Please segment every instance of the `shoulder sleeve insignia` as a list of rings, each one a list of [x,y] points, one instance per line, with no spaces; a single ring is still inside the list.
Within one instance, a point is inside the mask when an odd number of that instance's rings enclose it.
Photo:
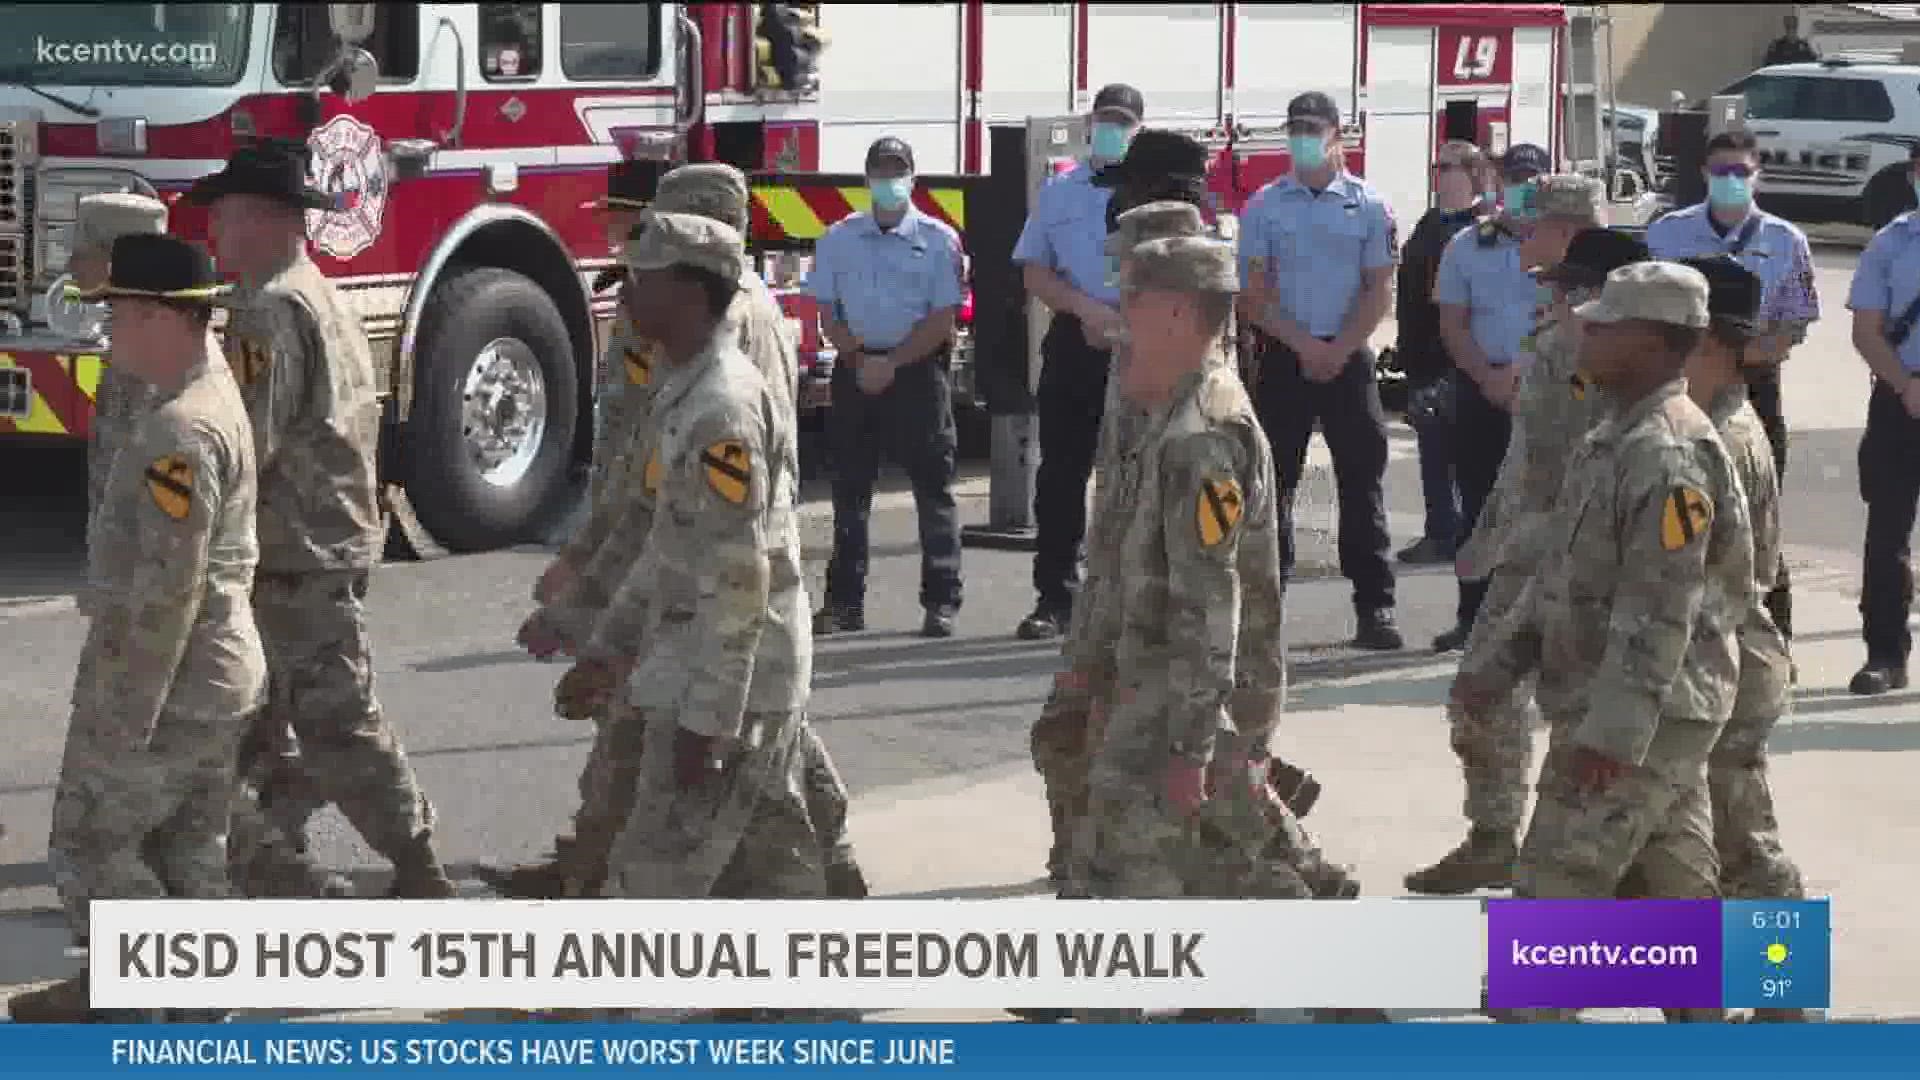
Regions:
[[[643,345],[629,345],[624,348],[623,357],[627,379],[630,385],[645,387],[650,384],[653,361],[650,348]]]
[[[648,459],[644,467],[642,479],[643,488],[646,494],[650,496],[657,495],[662,474],[662,466],[657,449]]]
[[[271,363],[272,351],[269,345],[255,338],[236,335],[227,338],[227,352],[230,366],[241,385],[250,386],[268,373]]]
[[[181,521],[188,517],[192,510],[194,473],[191,465],[177,455],[167,455],[153,461],[146,469],[144,476],[149,493],[157,508],[170,519]]]
[[[1570,386],[1572,397],[1577,401],[1582,401],[1586,398],[1589,387],[1589,380],[1581,373],[1576,371],[1570,377]]]
[[[1210,478],[1202,481],[1196,500],[1195,512],[1199,538],[1203,547],[1212,548],[1226,541],[1232,534],[1244,511],[1242,490],[1236,481],[1228,478]]]
[[[708,446],[699,456],[709,485],[721,498],[734,505],[743,505],[748,499],[751,483],[751,455],[744,443],[738,440],[724,440]]]
[[[1660,530],[1660,541],[1663,549],[1672,552],[1686,548],[1707,531],[1713,521],[1713,504],[1703,493],[1688,487],[1676,487],[1668,494],[1663,507]]]

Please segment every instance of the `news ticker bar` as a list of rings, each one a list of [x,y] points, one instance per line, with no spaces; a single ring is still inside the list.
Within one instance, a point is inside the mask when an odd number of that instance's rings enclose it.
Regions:
[[[1008,900],[726,901],[403,901],[350,904],[310,900],[100,901],[92,905],[91,993],[99,1008],[418,1009],[1010,1008],[1255,1008],[1828,1007],[1830,988],[1829,902],[1439,900],[1371,899],[1331,902],[1209,900],[1083,901],[1025,898]]]

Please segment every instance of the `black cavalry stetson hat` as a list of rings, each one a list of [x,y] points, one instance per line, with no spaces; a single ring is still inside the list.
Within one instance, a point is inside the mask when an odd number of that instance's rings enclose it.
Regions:
[[[1681,264],[1699,271],[1707,280],[1709,287],[1708,309],[1710,318],[1717,323],[1750,333],[1757,331],[1762,292],[1761,281],[1757,275],[1729,256],[1722,254],[1681,260]]]
[[[1167,130],[1150,128],[1140,130],[1132,139],[1122,160],[1100,171],[1091,181],[1097,186],[1109,188],[1120,187],[1160,186],[1204,188],[1209,156],[1204,145],[1187,135]]]
[[[601,198],[582,203],[579,209],[619,209],[634,210],[645,209],[655,197],[660,179],[668,169],[667,163],[653,160],[628,160],[617,161],[609,167],[607,177],[607,194]]]
[[[226,195],[255,195],[306,209],[326,210],[335,208],[332,198],[308,184],[309,151],[305,144],[281,140],[262,140],[236,149],[223,169],[196,182],[185,196],[190,204],[207,205]]]
[[[160,300],[179,303],[215,305],[231,291],[231,286],[220,281],[211,257],[196,245],[166,234],[132,234],[117,239],[111,250],[108,284],[85,295],[90,300],[125,298]]]
[[[1539,280],[1580,287],[1596,287],[1603,285],[1612,271],[1626,265],[1647,260],[1651,256],[1645,244],[1631,235],[1610,229],[1597,227],[1583,230],[1573,237],[1561,262],[1538,272]]]

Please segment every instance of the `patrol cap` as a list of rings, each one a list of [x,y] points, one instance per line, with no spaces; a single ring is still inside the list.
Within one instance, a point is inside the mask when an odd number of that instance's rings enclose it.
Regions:
[[[630,269],[638,271],[663,269],[675,265],[691,266],[706,270],[729,282],[737,281],[745,270],[744,242],[739,232],[726,223],[701,215],[656,210],[647,211],[643,228],[635,230],[625,249],[623,260]]]
[[[1339,128],[1340,118],[1337,106],[1327,94],[1317,91],[1310,91],[1298,95],[1289,102],[1286,115],[1287,125],[1290,131],[1297,122],[1309,122],[1335,129]]]
[[[1629,234],[1606,228],[1585,229],[1573,237],[1562,260],[1557,264],[1537,271],[1538,280],[1572,286],[1589,288],[1603,285],[1611,272],[1622,266],[1649,259],[1649,252],[1644,243]]]
[[[1682,260],[1682,264],[1701,273],[1709,285],[1708,312],[1713,322],[1750,335],[1756,331],[1762,295],[1761,281],[1757,275],[1729,256],[1721,254]]]
[[[1537,145],[1522,143],[1511,146],[1501,159],[1502,176],[1507,180],[1517,182],[1547,174],[1551,168],[1551,160],[1546,151]]]
[[[1235,252],[1232,244],[1197,236],[1171,236],[1148,241],[1132,249],[1122,273],[1122,289],[1129,291],[1162,291],[1180,293],[1236,293],[1239,289]]]
[[[1575,316],[1590,323],[1615,323],[1625,321],[1649,321],[1703,330],[1709,323],[1708,298],[1710,288],[1705,277],[1695,268],[1668,261],[1644,261],[1621,267],[1609,273],[1600,297],[1575,309]]]
[[[1113,83],[1102,87],[1095,96],[1091,111],[1095,114],[1106,112],[1116,112],[1124,114],[1135,124],[1139,124],[1144,115],[1144,100],[1140,91],[1132,86],[1124,83]]]
[[[1097,173],[1091,182],[1097,187],[1140,186],[1154,185],[1199,191],[1204,188],[1209,156],[1204,145],[1187,135],[1162,129],[1148,128],[1136,133],[1122,159]]]
[[[866,153],[864,167],[870,174],[878,164],[889,160],[904,164],[910,172],[916,168],[912,148],[903,140],[894,136],[884,136],[872,142]]]
[[[116,240],[125,235],[165,233],[167,211],[165,205],[153,197],[132,193],[102,193],[83,197],[78,204],[76,228],[72,252],[108,253]]]
[[[745,174],[733,166],[722,163],[700,163],[679,166],[660,178],[653,208],[663,214],[692,214],[722,222],[744,236],[748,226],[748,189]]]
[[[1115,230],[1107,236],[1105,252],[1110,256],[1122,256],[1148,241],[1177,236],[1196,237],[1205,235],[1205,224],[1197,208],[1187,202],[1159,201],[1133,208],[1118,216]]]
[[[1539,179],[1532,201],[1539,218],[1572,218],[1600,223],[1605,221],[1605,208],[1604,189],[1598,180],[1574,174],[1553,174]]]

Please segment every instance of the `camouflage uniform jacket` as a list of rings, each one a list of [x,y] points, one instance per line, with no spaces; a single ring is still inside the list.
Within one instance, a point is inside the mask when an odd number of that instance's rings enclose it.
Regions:
[[[1547,535],[1553,528],[1554,510],[1572,455],[1603,413],[1600,391],[1577,370],[1577,352],[1566,325],[1547,323],[1534,336],[1535,361],[1524,373],[1514,402],[1512,435],[1494,487],[1481,512],[1473,532],[1459,556],[1481,578],[1502,567],[1525,577],[1537,567]]]
[[[258,523],[262,573],[293,573],[371,568],[380,558],[386,529],[378,498],[376,460],[381,412],[377,378],[361,322],[342,304],[338,291],[304,254],[270,280],[242,288],[225,334],[225,349],[249,406],[260,470]]]
[[[648,422],[652,433],[646,472],[657,477],[653,524],[634,565],[584,651],[587,657],[637,656],[627,698],[637,708],[671,710],[688,730],[723,738],[739,735],[745,712],[794,712],[804,707],[811,678],[810,614],[801,578],[794,483],[794,427],[782,411],[782,400],[736,346],[737,328],[723,323],[706,351],[665,377]],[[612,638],[623,630],[631,636],[632,644]]]
[[[1589,435],[1569,467],[1566,491],[1542,564],[1520,600],[1503,617],[1496,647],[1463,660],[1461,675],[1509,693],[1525,672],[1538,670],[1537,701],[1548,716],[1579,717],[1573,740],[1622,763],[1642,764],[1659,725],[1676,720],[1721,727],[1731,711],[1738,674],[1737,632],[1754,600],[1753,544],[1746,503],[1733,462],[1706,415],[1686,396],[1684,380],[1674,380],[1612,415]]]
[[[1122,476],[1113,511],[1124,518],[1118,561],[1118,635],[1115,653],[1122,693],[1145,699],[1164,720],[1166,748],[1201,758],[1213,752],[1217,735],[1238,728],[1244,742],[1263,741],[1277,715],[1284,688],[1284,647],[1278,595],[1262,596],[1277,583],[1277,487],[1270,450],[1244,389],[1228,367],[1210,363],[1183,382],[1170,402],[1153,416]],[[1264,553],[1275,563],[1271,575],[1243,573],[1242,555]],[[1255,708],[1236,709],[1242,700],[1255,703]]]
[[[562,548],[561,557],[577,566],[585,564],[605,539],[619,516],[621,495],[626,490],[631,451],[650,399],[657,358],[657,346],[636,339],[624,314],[611,323],[600,363],[597,403],[598,412],[588,498],[588,516],[582,527]]]
[[[589,548],[582,549],[579,564],[583,569],[574,587],[548,610],[554,626],[569,640],[585,640],[601,617],[612,620],[609,640],[626,642],[629,656],[638,648],[634,630],[643,614],[639,609],[609,612],[607,608],[633,568],[652,528],[659,462],[647,409],[631,415],[620,456],[627,461],[594,509],[594,516],[607,522]],[[741,279],[741,289],[729,307],[723,325],[737,327],[740,349],[763,376],[789,431],[797,425],[794,409],[797,390],[797,350],[783,312],[758,275],[748,271]],[[798,440],[789,440],[786,458],[779,463],[798,492]],[[644,590],[635,589],[627,595],[635,601],[644,599]],[[769,553],[778,562],[787,555],[783,549]],[[776,577],[784,575],[790,568],[776,565]],[[797,576],[801,571],[797,564],[790,569]]]
[[[1737,382],[1720,392],[1710,404],[1709,414],[1725,446],[1745,494],[1753,537],[1754,565],[1757,577],[1753,603],[1740,629],[1740,680],[1731,722],[1736,725],[1747,719],[1768,726],[1786,711],[1790,694],[1791,661],[1787,641],[1762,602],[1771,587],[1780,555],[1779,487],[1770,442],[1762,423],[1748,401],[1746,386]]]
[[[215,352],[176,393],[152,395],[152,409],[136,421],[108,476],[102,509],[94,524],[88,571],[96,600],[89,641],[97,656],[91,699],[96,709],[120,719],[122,731],[151,734],[163,710],[181,708],[238,715],[256,706],[265,677],[265,659],[249,601],[259,551],[255,531],[256,461],[244,404],[227,364]]]

